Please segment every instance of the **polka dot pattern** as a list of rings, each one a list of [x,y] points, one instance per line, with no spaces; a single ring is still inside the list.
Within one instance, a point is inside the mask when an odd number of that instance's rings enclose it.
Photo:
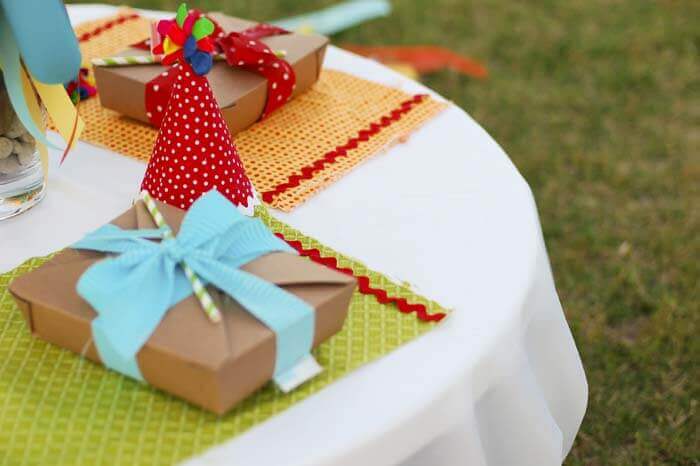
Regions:
[[[179,64],[176,64],[166,70],[150,81],[145,84],[145,101],[146,113],[149,120],[155,127],[160,127],[165,115],[165,111],[172,92],[172,86],[176,78],[178,72]]]
[[[150,192],[153,197],[178,208],[187,209],[201,195],[213,189],[217,190],[245,212],[251,213],[255,197],[254,191],[241,163],[238,152],[216,102],[206,77],[196,75],[188,65],[181,64],[171,73],[176,73],[173,82],[171,95],[164,113],[163,120],[141,188]]]
[[[279,34],[280,28],[260,26],[241,32],[231,32],[217,40],[217,44],[222,50],[229,65],[242,68],[261,75],[267,79],[267,101],[261,118],[265,118],[290,100],[295,87],[296,77],[292,66],[284,60],[276,56],[274,52],[264,43],[257,38],[267,35]]]
[[[267,100],[260,119],[265,118],[290,100],[296,85],[296,76],[293,68],[288,62],[276,56],[272,49],[258,39],[275,35],[288,34],[286,30],[270,25],[262,23],[240,32],[231,32],[227,34],[217,25],[213,34],[217,51],[225,54],[227,63],[232,67],[239,68],[261,75],[267,79]],[[153,126],[160,127],[165,114],[164,110],[171,94],[174,77],[177,72],[175,65],[145,84],[145,104],[147,117]]]
[[[288,182],[292,176],[304,173],[305,167],[314,166],[330,152],[336,153],[362,130],[371,129],[372,125],[379,124],[412,96],[400,90],[368,81],[334,70],[324,69],[315,86],[301,94],[263,121],[237,134],[235,138],[246,172],[257,191],[264,193]],[[323,164],[323,170],[313,172],[313,178],[301,181],[299,186],[287,190],[273,199],[272,207],[289,212],[314,195],[339,180],[359,165],[399,141],[403,141],[426,122],[447,108],[446,103],[429,98],[424,100],[376,135],[360,143],[345,156],[336,158],[333,164]],[[80,112],[87,124],[81,139],[124,155],[148,162],[159,131],[152,127],[122,116],[101,106],[99,99],[90,99],[81,103]],[[83,57],[88,61],[93,58],[115,55],[138,39],[149,37],[150,21],[142,17],[119,25],[80,45]],[[114,17],[80,26],[76,29],[78,35],[98,27]]]

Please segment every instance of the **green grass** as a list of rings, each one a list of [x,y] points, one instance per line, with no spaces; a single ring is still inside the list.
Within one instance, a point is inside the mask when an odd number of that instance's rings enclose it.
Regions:
[[[567,465],[641,465],[654,464],[697,465],[700,461],[700,429],[698,419],[700,347],[700,284],[700,1],[596,0],[536,1],[394,0],[394,12],[389,18],[373,21],[334,37],[334,43],[393,44],[441,44],[485,62],[492,76],[480,83],[446,71],[425,78],[426,83],[467,110],[504,148],[531,185],[536,197],[559,292],[583,360],[590,387],[589,408]],[[191,5],[206,10],[221,10],[244,17],[267,20],[308,11],[334,2],[330,0],[263,0],[247,2],[202,1]],[[133,6],[173,10],[178,1],[133,1]]]

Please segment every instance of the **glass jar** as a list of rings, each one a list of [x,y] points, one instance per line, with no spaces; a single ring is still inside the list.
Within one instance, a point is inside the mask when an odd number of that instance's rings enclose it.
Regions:
[[[10,102],[4,83],[0,77],[0,220],[8,218],[23,212],[37,204],[43,198],[45,191],[45,183],[39,153],[34,139],[22,124],[16,114]]]

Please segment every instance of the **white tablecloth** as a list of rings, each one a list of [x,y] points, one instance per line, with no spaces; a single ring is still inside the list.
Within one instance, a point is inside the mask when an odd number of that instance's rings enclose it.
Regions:
[[[186,462],[190,465],[396,465],[558,465],[570,449],[586,408],[587,387],[582,365],[555,290],[532,193],[502,149],[463,111],[452,105],[404,143],[370,160],[289,214],[277,214],[279,218],[328,245],[402,281],[409,281],[418,291],[454,309],[450,318],[439,328],[354,373],[259,426]],[[138,188],[145,166],[129,158],[81,143],[61,168],[53,166],[47,198],[37,208],[0,224],[0,272],[8,270],[26,259],[62,248],[127,208]],[[426,92],[425,88],[377,64],[331,47],[327,56],[327,66],[412,92]],[[75,23],[113,13],[112,6],[70,6],[71,20]]]

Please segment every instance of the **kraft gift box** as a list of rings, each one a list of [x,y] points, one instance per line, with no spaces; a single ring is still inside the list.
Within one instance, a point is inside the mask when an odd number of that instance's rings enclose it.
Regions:
[[[273,374],[276,350],[275,337],[272,331],[252,316],[232,299],[210,286],[209,291],[222,312],[223,320],[218,325],[209,321],[196,298],[192,295],[170,308],[161,323],[136,356],[145,382],[215,413],[222,414],[269,381]],[[33,335],[100,363],[100,357],[91,337],[91,321],[97,314],[76,292],[76,283],[88,267],[106,256],[101,253],[67,248],[60,252],[42,266],[14,280],[9,289],[19,306]],[[341,330],[347,315],[349,303],[356,286],[354,277],[342,274],[291,253],[274,252],[240,267],[246,271],[275,284],[305,301],[315,310],[314,348]],[[112,222],[123,229],[156,228],[144,205],[140,201]],[[169,225],[177,232],[185,212],[165,204],[157,203]]]
[[[259,120],[265,107],[267,95],[267,81],[262,75],[249,71],[232,67],[224,61],[216,61],[208,75],[215,97],[221,109],[224,119],[232,134],[237,133]],[[103,106],[132,118],[148,123],[145,104],[145,84],[167,69],[159,64],[110,67],[94,66],[99,98]],[[284,59],[292,65],[296,75],[296,85],[292,97],[308,90],[319,78],[329,38],[314,34],[289,33],[260,39],[272,49],[286,52]],[[257,24],[253,22],[217,13],[207,15],[214,20],[227,32],[239,32]],[[117,55],[122,56],[149,55],[148,51],[130,48]]]

